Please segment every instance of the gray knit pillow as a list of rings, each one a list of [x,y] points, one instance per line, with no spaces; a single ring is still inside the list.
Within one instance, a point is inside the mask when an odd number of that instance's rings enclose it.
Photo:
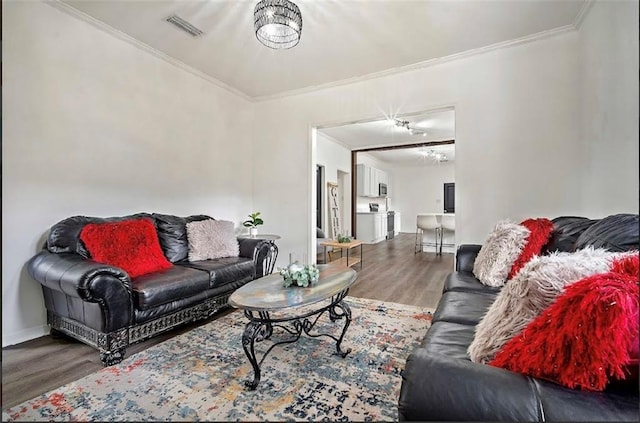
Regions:
[[[497,352],[511,339],[519,333],[560,295],[566,286],[592,275],[609,271],[613,260],[629,253],[615,253],[589,247],[574,253],[558,252],[545,256],[535,256],[507,283],[476,327],[474,339],[467,350],[472,361],[486,364],[492,360]]]
[[[234,223],[229,221],[217,220],[203,220],[201,221],[190,222],[186,224],[188,244],[189,246],[188,261],[195,261],[227,257],[237,257],[239,254],[239,245],[234,230]]]
[[[506,281],[510,270],[513,264],[519,256],[526,244],[530,231],[525,226],[516,224],[506,220],[497,223],[493,230],[479,252],[474,262],[473,273],[483,284],[493,287],[499,287],[504,285]]]

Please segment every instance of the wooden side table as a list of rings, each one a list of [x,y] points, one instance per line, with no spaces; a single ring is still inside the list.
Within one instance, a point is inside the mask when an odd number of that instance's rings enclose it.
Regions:
[[[327,259],[327,247],[331,247],[335,250],[336,249],[340,249],[341,255],[340,259],[338,261],[342,263],[345,267],[350,267],[360,262],[360,268],[362,268],[363,252],[363,241],[355,239],[348,243],[340,243],[334,240],[319,243],[324,247],[324,260],[325,264],[328,264]],[[360,258],[356,257],[350,256],[350,249],[360,247]],[[342,251],[346,250],[346,257],[343,258]]]

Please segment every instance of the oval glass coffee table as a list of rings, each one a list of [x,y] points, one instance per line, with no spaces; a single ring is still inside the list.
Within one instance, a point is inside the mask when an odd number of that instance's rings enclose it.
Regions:
[[[357,274],[353,269],[328,265],[319,265],[319,280],[310,287],[283,287],[283,277],[279,274],[271,274],[255,280],[236,290],[229,298],[229,305],[242,310],[249,320],[242,335],[242,345],[254,371],[254,378],[244,383],[249,389],[254,390],[260,382],[261,376],[260,366],[272,349],[278,345],[297,342],[303,332],[310,337],[326,336],[336,341],[336,353],[344,358],[352,349],[342,350],[340,346],[351,321],[351,310],[343,300],[357,278]],[[313,331],[318,320],[326,311],[332,323],[344,318],[344,325],[339,337],[326,333],[318,333]],[[258,361],[254,344],[271,338],[275,327],[281,329],[290,336],[286,339],[273,342]],[[276,312],[281,312],[277,318],[271,315]]]

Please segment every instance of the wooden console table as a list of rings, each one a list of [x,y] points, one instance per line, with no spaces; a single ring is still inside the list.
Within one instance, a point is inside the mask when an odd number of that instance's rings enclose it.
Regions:
[[[334,240],[322,242],[319,244],[324,247],[324,263],[328,265],[327,256],[327,247],[331,247],[335,250],[336,249],[340,249],[341,258],[338,261],[346,267],[350,267],[360,262],[360,268],[362,268],[363,250],[362,252],[363,245],[363,241],[355,239],[348,243],[340,243]],[[360,258],[356,257],[350,256],[350,249],[360,247]],[[346,257],[343,257],[342,250],[346,250]]]

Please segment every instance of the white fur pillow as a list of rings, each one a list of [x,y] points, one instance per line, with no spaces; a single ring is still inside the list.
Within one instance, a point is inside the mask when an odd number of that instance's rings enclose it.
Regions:
[[[521,253],[526,244],[530,231],[525,226],[513,223],[506,220],[497,223],[493,230],[479,252],[474,263],[473,274],[484,284],[488,286],[497,287],[503,286],[506,281],[510,270],[514,263]]]
[[[613,260],[628,253],[615,253],[589,247],[572,253],[558,252],[545,256],[535,256],[507,283],[476,327],[474,339],[467,350],[472,361],[486,364],[493,359],[495,355],[507,342],[521,331],[559,296],[566,286],[592,275],[609,271]]]
[[[190,222],[186,224],[187,236],[189,249],[188,256],[188,261],[195,261],[227,257],[237,257],[239,254],[239,246],[235,235],[233,222],[220,220],[213,220],[209,219],[200,221]]]

